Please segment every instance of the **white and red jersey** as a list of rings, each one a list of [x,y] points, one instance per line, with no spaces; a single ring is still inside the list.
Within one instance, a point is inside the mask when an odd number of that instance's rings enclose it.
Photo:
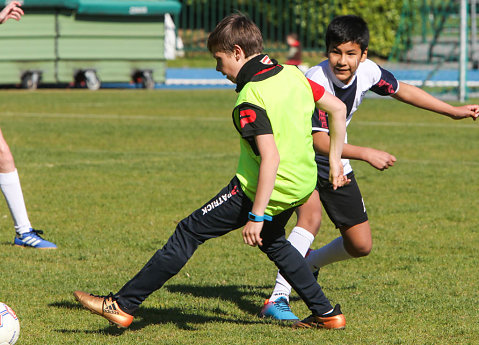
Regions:
[[[392,73],[382,68],[371,60],[367,59],[361,63],[351,81],[347,85],[338,80],[332,71],[328,59],[306,71],[306,77],[321,85],[329,92],[339,98],[347,106],[347,111],[346,126],[348,126],[354,113],[361,103],[366,92],[370,90],[381,96],[388,96],[396,93],[399,89],[399,83]],[[313,132],[322,131],[329,133],[327,114],[322,111],[318,110],[313,114],[312,123]],[[329,176],[329,160],[327,156],[316,154],[316,161],[318,165],[318,172],[321,177],[327,179]],[[353,171],[348,159],[342,159],[345,175]],[[347,144],[347,133],[345,140]]]

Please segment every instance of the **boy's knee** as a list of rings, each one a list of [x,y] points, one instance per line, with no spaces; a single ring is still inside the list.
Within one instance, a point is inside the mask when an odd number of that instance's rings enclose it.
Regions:
[[[347,227],[340,229],[342,235],[344,247],[348,253],[352,256],[357,258],[369,255],[372,249],[373,241],[372,243],[371,232],[368,221],[359,224],[351,227]]]
[[[258,247],[261,251],[267,255],[270,260],[274,261],[280,260],[287,250],[287,247],[292,245],[285,239],[269,238],[263,238],[263,245]]]
[[[348,253],[354,257],[357,258],[367,256],[369,255],[372,249],[372,244],[364,243],[362,244],[357,244],[348,248],[347,249]]]
[[[301,214],[297,221],[296,226],[300,227],[307,230],[313,234],[314,235],[316,235],[320,228],[321,224],[321,212],[313,212],[311,213],[305,214]]]

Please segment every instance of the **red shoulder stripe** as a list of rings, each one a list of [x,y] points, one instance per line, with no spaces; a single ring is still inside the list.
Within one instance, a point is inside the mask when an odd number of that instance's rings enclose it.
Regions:
[[[313,92],[314,101],[316,102],[317,101],[322,98],[323,94],[324,96],[325,91],[324,87],[313,81],[308,78],[307,79]]]

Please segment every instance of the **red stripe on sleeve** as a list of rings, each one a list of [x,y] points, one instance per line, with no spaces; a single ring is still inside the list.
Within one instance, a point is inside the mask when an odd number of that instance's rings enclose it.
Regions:
[[[324,96],[325,91],[324,87],[313,81],[308,78],[307,79],[313,92],[314,101],[316,102],[317,101],[322,98],[323,94]]]

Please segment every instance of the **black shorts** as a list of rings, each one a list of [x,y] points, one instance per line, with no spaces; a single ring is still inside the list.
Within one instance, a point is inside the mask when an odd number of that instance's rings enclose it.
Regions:
[[[331,220],[338,229],[349,227],[362,223],[368,220],[366,209],[358,186],[353,173],[353,171],[347,175],[351,182],[347,185],[333,190],[332,185],[329,181],[318,176],[316,188],[318,191],[323,206]]]

